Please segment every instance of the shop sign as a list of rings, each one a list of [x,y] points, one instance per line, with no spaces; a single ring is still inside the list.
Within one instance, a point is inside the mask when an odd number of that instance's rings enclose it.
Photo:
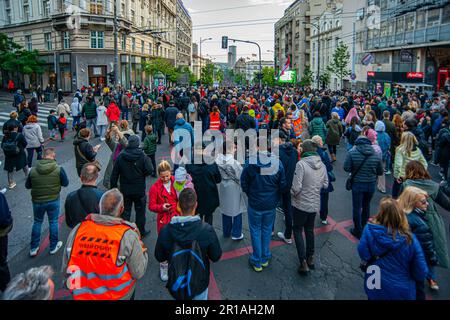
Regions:
[[[424,73],[422,72],[408,72],[407,74],[407,78],[410,79],[423,79],[424,75]]]

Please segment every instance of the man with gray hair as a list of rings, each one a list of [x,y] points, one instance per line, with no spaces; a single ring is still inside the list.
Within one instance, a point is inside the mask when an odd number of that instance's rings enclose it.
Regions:
[[[89,214],[84,221],[76,226],[69,235],[63,256],[62,271],[65,276],[67,287],[71,292],[75,300],[125,300],[134,299],[136,281],[144,276],[148,262],[147,250],[141,240],[139,231],[134,223],[123,220],[121,216],[124,211],[124,199],[119,189],[113,189],[104,193],[100,201],[100,214]]]
[[[33,268],[23,273],[19,274],[12,279],[5,291],[2,298],[4,300],[53,300],[55,286],[52,277],[54,272],[50,266],[42,266],[37,268]]]

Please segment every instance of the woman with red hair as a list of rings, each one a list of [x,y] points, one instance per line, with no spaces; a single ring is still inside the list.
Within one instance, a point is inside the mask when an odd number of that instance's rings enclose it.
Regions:
[[[34,154],[35,150],[39,161],[42,157],[42,144],[44,143],[44,139],[42,133],[41,127],[38,123],[38,119],[36,115],[32,115],[28,117],[26,124],[23,129],[23,134],[27,143],[26,147],[28,156],[27,157],[27,164],[29,168],[31,168]]]

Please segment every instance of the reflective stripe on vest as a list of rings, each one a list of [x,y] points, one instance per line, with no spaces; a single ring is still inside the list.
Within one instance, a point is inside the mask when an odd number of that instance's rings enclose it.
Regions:
[[[302,116],[299,116],[297,120],[293,120],[293,127],[296,137],[296,138],[300,138],[303,132],[302,123]]]
[[[211,113],[210,116],[210,130],[220,130],[220,114],[218,113]]]
[[[74,300],[117,300],[123,298],[134,285],[135,281],[129,271],[126,263],[119,267],[116,265],[121,241],[124,235],[131,227],[125,224],[110,226],[101,225],[93,222],[88,215],[85,221],[81,224],[75,236],[67,271],[70,275],[67,281],[69,289],[73,296]]]

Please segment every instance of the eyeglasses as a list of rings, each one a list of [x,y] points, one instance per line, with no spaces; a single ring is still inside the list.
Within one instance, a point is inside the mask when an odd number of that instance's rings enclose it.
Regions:
[[[426,204],[428,203],[427,199],[424,199],[419,201],[420,203],[425,205]]]

